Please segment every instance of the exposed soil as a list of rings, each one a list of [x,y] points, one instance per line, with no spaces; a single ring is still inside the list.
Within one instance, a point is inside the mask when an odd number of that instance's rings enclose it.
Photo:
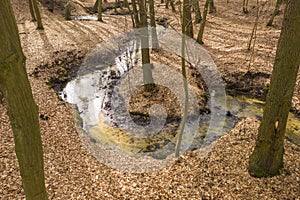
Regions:
[[[96,21],[65,21],[62,15],[62,2],[58,0],[53,14],[40,5],[45,31],[37,31],[30,17],[27,1],[20,1],[12,0],[24,52],[27,58],[26,66],[34,97],[39,109],[42,139],[44,150],[46,185],[49,195],[49,199],[269,199],[299,199],[300,193],[300,147],[285,140],[284,168],[280,176],[260,179],[250,177],[247,171],[248,158],[254,147],[259,121],[248,118],[239,122],[234,129],[207,148],[186,153],[179,158],[173,165],[159,171],[139,174],[131,174],[121,173],[98,162],[87,150],[82,144],[76,130],[73,118],[71,105],[58,99],[56,94],[46,83],[50,81],[51,87],[59,90],[56,82],[65,82],[74,75],[84,56],[100,42],[115,34],[131,28],[130,15],[103,15],[104,24]],[[246,15],[242,13],[242,2],[238,0],[226,1],[216,1],[217,12],[208,16],[207,26],[204,35],[204,46],[214,59],[231,94],[246,94],[253,97],[264,99],[270,78],[283,15],[276,17],[273,28],[265,26],[275,4],[275,0],[269,0],[262,10],[257,33],[256,45],[253,58],[249,67],[251,53],[246,50],[256,13],[256,1],[249,1],[250,12]],[[0,143],[0,199],[24,199],[24,193],[21,184],[17,160],[14,151],[14,143],[5,103],[0,103],[0,130],[1,134]],[[157,18],[162,19],[163,23],[167,22],[169,27],[180,30],[179,12],[174,13],[164,8],[160,1],[156,1]],[[73,2],[72,14],[86,14],[86,8],[93,6],[93,1],[88,0]],[[298,75],[297,82],[293,99],[293,109],[297,112],[300,108],[300,79]],[[175,58],[170,57],[168,62],[173,62]],[[194,29],[196,34],[199,24]]]
[[[54,89],[57,93],[61,92],[68,82],[76,77],[78,71],[85,55],[80,51],[62,51],[64,50],[60,51],[53,52],[54,61],[37,66],[34,70],[29,76],[31,76],[35,78],[45,82],[50,88]]]
[[[266,73],[258,72],[251,72],[249,71],[245,73],[240,73],[228,74],[228,77],[224,78],[226,79],[226,89],[229,94],[234,95],[242,95],[250,97],[254,97],[256,98],[264,101],[266,99],[266,95],[268,91],[269,87],[270,74]]]

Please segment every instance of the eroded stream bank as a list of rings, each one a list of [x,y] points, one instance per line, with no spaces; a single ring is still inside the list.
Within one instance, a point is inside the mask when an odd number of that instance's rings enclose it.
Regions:
[[[156,158],[162,159],[173,153],[175,147],[177,130],[181,119],[179,115],[172,120],[164,120],[165,114],[160,107],[153,111],[159,119],[152,118],[148,111],[139,112],[128,110],[124,96],[118,94],[120,90],[119,84],[122,83],[131,91],[135,90],[135,81],[142,77],[141,73],[132,73],[133,69],[137,69],[140,62],[140,43],[133,39],[133,34],[126,37],[121,37],[122,42],[115,42],[117,48],[111,48],[111,43],[105,43],[99,48],[92,52],[92,59],[87,59],[80,68],[78,72],[75,80],[69,82],[63,92],[61,91],[60,80],[53,78],[50,83],[55,83],[54,89],[61,92],[61,97],[71,103],[75,105],[76,109],[74,109],[78,127],[94,142],[112,149],[132,155],[139,156],[147,155]],[[210,112],[211,104],[208,94],[201,82],[196,83],[199,76],[191,73],[191,80],[197,84],[191,85],[192,90],[201,90],[196,98],[200,97],[199,101],[204,102],[208,102],[207,109],[199,109],[200,115],[190,115],[187,125],[187,132],[184,145],[185,150],[194,150],[210,144],[224,134],[231,130],[239,119],[246,117],[254,117],[261,119],[264,102],[254,99],[248,98],[244,96],[231,96],[227,95],[226,99],[221,99],[227,105],[214,108],[217,114],[213,118]],[[287,136],[290,140],[299,145],[300,143],[299,136],[300,124],[299,120],[292,112],[289,118]],[[142,126],[137,126],[132,121],[132,117],[145,124],[150,122],[150,126],[142,132],[142,137],[137,136],[136,132],[131,131],[135,129],[140,130]],[[73,69],[73,67],[68,68],[60,66],[59,77],[69,76],[69,69]],[[176,63],[178,56],[170,54],[168,59]],[[181,86],[180,88],[171,90],[183,95]],[[165,29],[163,28],[158,31],[158,35],[164,35]],[[172,73],[163,76],[164,79],[174,76]],[[215,120],[220,122],[211,127],[210,123]],[[61,82],[62,85],[66,84],[70,77]],[[147,130],[152,132],[155,128],[154,134],[148,134]],[[180,76],[174,79],[177,81],[182,78]],[[76,61],[77,57],[68,52],[73,57]],[[166,92],[166,99],[171,95]],[[173,85],[181,85],[176,81]],[[38,77],[38,72],[32,74]],[[219,116],[225,119],[215,119]],[[174,68],[178,67],[175,65],[170,68]],[[81,56],[79,60],[83,60]],[[231,90],[235,90],[232,86]],[[181,96],[177,94],[174,96]],[[208,129],[210,133],[207,134]]]
[[[97,72],[89,73],[80,77],[80,84],[76,84],[75,81],[69,83],[64,91],[63,96],[69,98],[76,106],[75,114],[77,119],[78,125],[90,138],[94,142],[108,147],[115,150],[135,156],[147,155],[159,159],[163,159],[170,155],[174,152],[176,140],[176,134],[180,123],[180,119],[167,122],[164,125],[156,134],[149,137],[138,137],[134,134],[127,131],[134,127],[124,127],[120,126],[120,120],[117,124],[113,119],[115,114],[111,104],[112,94],[118,83],[125,74],[131,72],[126,70],[121,73],[114,65],[109,67],[104,68]],[[220,114],[226,112],[224,125],[214,126],[216,127],[210,127],[211,118],[209,109],[202,111],[198,119],[198,129],[196,134],[188,136],[191,141],[186,150],[192,150],[200,148],[210,144],[224,134],[228,132],[233,128],[237,121],[243,118],[248,117],[256,118],[261,120],[263,110],[264,102],[256,99],[252,99],[245,96],[233,96],[227,95],[226,102],[226,107],[219,110]],[[287,138],[296,144],[300,144],[299,129],[300,131],[300,122],[298,117],[294,114],[290,113],[288,121],[287,132]],[[134,113],[134,115],[127,109],[128,116],[137,118],[145,123],[150,121],[149,113]],[[125,116],[121,124],[130,124]],[[88,90],[89,94],[84,94],[86,86],[93,89]],[[209,135],[207,133],[209,126],[212,130]],[[90,96],[92,99],[84,98],[82,96]],[[133,83],[127,82],[129,87]],[[78,103],[75,99],[81,99]]]

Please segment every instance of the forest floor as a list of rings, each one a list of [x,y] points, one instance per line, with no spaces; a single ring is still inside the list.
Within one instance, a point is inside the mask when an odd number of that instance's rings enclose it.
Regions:
[[[248,157],[253,150],[259,124],[258,120],[250,118],[243,119],[228,133],[214,143],[210,152],[204,157],[199,156],[203,149],[185,153],[173,165],[157,171],[139,174],[122,173],[106,166],[95,159],[82,144],[75,127],[71,105],[59,99],[55,91],[46,84],[49,80],[49,73],[35,73],[48,70],[52,73],[60,73],[58,66],[63,65],[73,66],[80,64],[85,55],[99,43],[113,35],[130,29],[131,25],[130,16],[122,15],[103,15],[104,23],[93,21],[65,21],[60,10],[56,10],[52,13],[40,5],[45,31],[37,31],[35,23],[31,22],[27,2],[12,0],[23,49],[27,58],[26,65],[35,101],[39,107],[41,131],[44,150],[46,185],[50,199],[269,199],[300,199],[300,147],[286,140],[285,144],[284,167],[280,176],[269,178],[253,178],[247,173]],[[254,0],[249,2],[250,13],[246,15],[242,13],[242,2],[238,0],[224,1],[216,1],[217,13],[209,14],[204,36],[204,46],[213,58],[218,67],[229,90],[233,93],[244,93],[257,98],[264,98],[264,90],[270,80],[283,14],[275,19],[273,28],[265,26],[275,4],[275,0],[268,1],[262,10],[257,32],[256,46],[250,68],[249,64],[251,52],[246,51],[247,45],[255,19],[256,11]],[[5,104],[0,103],[0,199],[24,199],[24,192],[22,188],[18,165],[14,150],[14,143]],[[179,13],[173,13],[157,1],[156,10],[158,18],[167,18],[171,26],[178,30],[180,26]],[[73,13],[86,14],[79,4],[89,7],[93,5],[92,1],[86,0],[75,3]],[[300,79],[298,75],[293,104],[294,109],[299,110]],[[194,30],[196,35],[199,26],[198,24]],[[62,5],[56,4],[57,9]]]

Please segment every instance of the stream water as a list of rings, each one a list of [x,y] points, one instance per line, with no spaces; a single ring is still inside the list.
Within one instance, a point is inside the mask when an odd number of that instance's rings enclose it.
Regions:
[[[60,95],[67,102],[74,104],[75,116],[78,128],[93,142],[117,151],[134,156],[150,156],[157,159],[163,159],[174,152],[176,140],[175,135],[181,121],[166,123],[166,116],[161,107],[157,106],[155,113],[163,113],[158,116],[164,120],[157,120],[155,118],[151,118],[152,123],[146,131],[158,129],[154,135],[147,135],[143,134],[143,137],[139,137],[130,130],[140,129],[130,122],[131,118],[126,108],[124,101],[121,96],[114,96],[118,91],[118,84],[126,79],[126,84],[129,88],[134,84],[135,76],[125,79],[123,77],[130,77],[131,70],[141,61],[140,42],[129,37],[122,44],[118,43],[116,48],[110,48],[112,44],[102,43],[84,62],[75,80],[69,82]],[[218,108],[217,112],[222,113],[226,112],[224,124],[219,124],[213,127],[210,126],[212,114],[208,113],[202,113],[196,117],[190,116],[187,124],[185,142],[181,145],[186,146],[186,150],[194,150],[210,144],[221,136],[230,131],[238,120],[245,117],[254,117],[261,120],[264,102],[242,96],[235,97],[226,95],[226,106]],[[294,114],[290,113],[288,121],[287,131],[286,136],[293,142],[300,145],[300,121]],[[165,29],[162,27],[158,27],[158,37],[164,34]],[[192,135],[188,133],[197,123],[197,129],[196,133]],[[113,109],[112,100],[117,104],[117,109]],[[124,109],[116,114],[118,108]],[[213,129],[207,134],[208,128]],[[108,49],[112,50],[108,53],[102,53],[107,52]]]

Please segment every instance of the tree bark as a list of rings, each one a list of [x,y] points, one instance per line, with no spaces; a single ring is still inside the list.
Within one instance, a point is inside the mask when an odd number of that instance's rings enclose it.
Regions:
[[[258,26],[259,17],[260,13],[259,0],[257,0],[257,8],[256,17],[253,28],[251,34],[250,39],[247,46],[247,50],[249,51],[251,50],[251,46],[254,36],[256,39],[257,24]],[[255,46],[255,41],[256,41],[254,38],[253,50]],[[251,64],[251,61],[250,62]]]
[[[134,13],[133,12],[130,8],[130,6],[128,2],[128,0],[124,0],[125,4],[125,5],[127,8],[130,14],[133,25],[133,28],[136,28],[134,17]]]
[[[102,15],[102,0],[99,0],[98,7],[98,21],[103,22]]]
[[[54,0],[49,0],[49,6],[48,10],[51,12],[55,11],[54,10]]]
[[[194,23],[197,24],[201,22],[202,18],[200,9],[199,5],[199,1],[197,0],[192,0],[193,4],[193,9],[195,13],[195,19]]]
[[[146,11],[145,0],[139,0],[140,16],[140,25],[142,29],[141,38],[142,55],[143,73],[144,85],[144,89],[146,92],[150,92],[154,90],[155,86],[153,82],[152,71],[152,66],[150,63],[149,44],[149,37],[147,21],[147,15]]]
[[[248,0],[243,0],[243,11],[246,15],[249,11],[248,10]]]
[[[114,12],[117,13],[118,1],[119,0],[115,0]]]
[[[186,73],[186,68],[185,63],[186,59],[185,58],[186,38],[186,33],[187,19],[188,19],[186,16],[187,13],[185,9],[188,7],[184,6],[183,7],[183,9],[182,14],[183,12],[182,21],[182,37],[181,54],[181,58],[182,76],[184,85],[182,86],[184,87],[185,99],[184,108],[183,119],[181,120],[180,127],[176,144],[175,151],[175,157],[179,157],[180,151],[180,147],[182,142],[182,138],[184,131],[185,125],[187,120],[188,106],[188,100],[189,102],[188,93],[188,89]],[[183,0],[183,5],[185,5],[188,3],[188,0]]]
[[[270,88],[268,93],[262,121],[259,130],[258,137],[255,148],[249,159],[249,174],[256,177],[264,177],[278,175],[283,165],[284,143],[284,139],[287,120],[291,104],[292,97],[298,71],[300,62],[300,28],[299,24],[300,18],[300,0],[291,0],[288,1],[283,22],[283,26],[278,44],[272,76],[270,84]]]
[[[36,19],[33,6],[32,0],[28,0],[29,4],[30,13],[32,18],[32,21],[35,22],[36,20]]]
[[[216,7],[214,5],[214,0],[210,0],[209,9],[209,13],[215,13],[216,11]]]
[[[175,5],[174,4],[174,0],[166,0],[165,7],[167,10],[169,6],[170,3],[172,10],[172,12],[176,12]]]
[[[193,26],[191,14],[191,10],[192,6],[190,1],[193,1],[191,0],[185,0],[183,3],[183,12],[186,12],[184,13],[183,14],[183,19],[185,15],[185,19],[186,17],[185,22],[186,22],[184,28],[186,29],[183,32],[188,36],[192,38],[193,38],[194,34],[193,33]]]
[[[32,2],[32,3],[34,9],[37,20],[37,28],[38,30],[42,30],[44,29],[42,23],[42,21],[39,9],[37,3],[37,1],[35,0],[31,0]]]
[[[99,2],[99,0],[96,0],[95,4],[94,4],[92,9],[92,13],[96,13],[98,8]]]
[[[200,44],[203,44],[203,35],[205,26],[206,20],[208,9],[209,3],[210,5],[210,0],[206,0],[203,13],[203,18],[201,22],[197,38],[197,42]]]
[[[268,26],[272,26],[273,22],[274,19],[276,15],[278,15],[280,7],[283,1],[284,0],[277,0],[276,3],[274,10],[274,11],[271,16],[271,17],[268,22],[267,25]]]
[[[71,9],[70,0],[67,0],[65,10],[65,20],[71,20]]]
[[[159,49],[159,45],[158,40],[156,29],[155,16],[154,4],[154,0],[149,0],[149,4],[150,16],[151,34],[152,38],[152,49],[156,49],[157,50]]]
[[[47,196],[44,179],[43,153],[38,116],[38,109],[33,99],[32,94],[25,67],[25,57],[22,51],[15,19],[11,5],[9,0],[0,0],[0,7],[0,36],[0,89],[5,99],[7,110],[14,136],[15,150],[18,160],[24,190],[27,200],[46,200]]]
[[[135,27],[138,28],[140,27],[140,21],[138,13],[138,11],[137,7],[136,0],[132,0],[132,6],[134,15],[135,23]]]

